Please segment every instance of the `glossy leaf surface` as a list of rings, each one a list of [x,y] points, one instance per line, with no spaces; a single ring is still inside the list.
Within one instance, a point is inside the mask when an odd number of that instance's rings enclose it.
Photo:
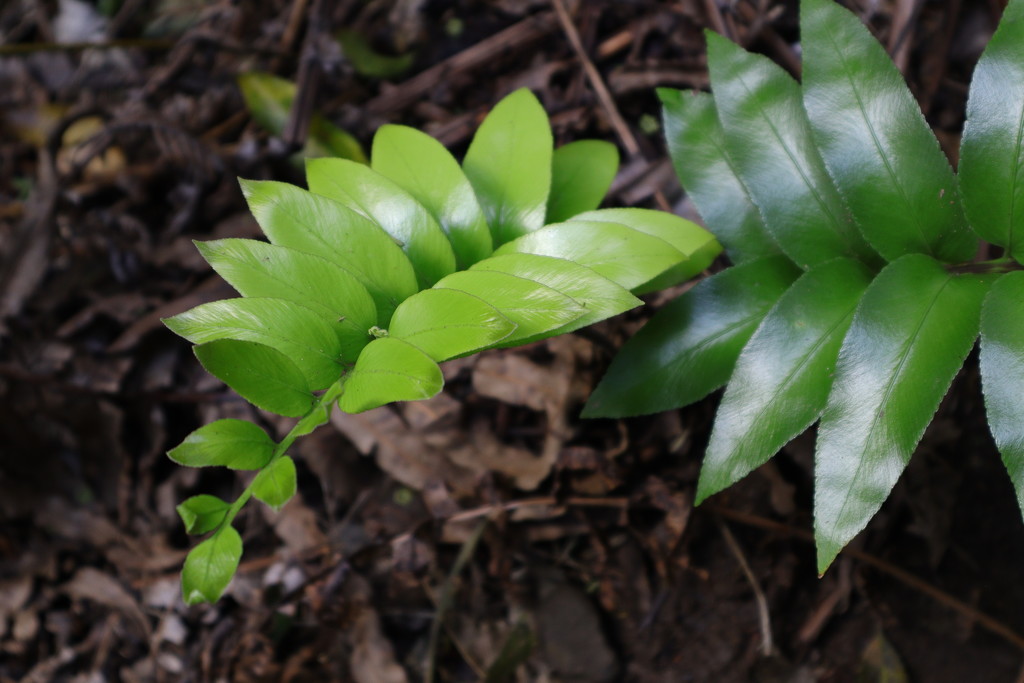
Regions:
[[[313,391],[325,388],[340,377],[342,369],[343,349],[333,325],[309,309],[295,303],[279,299],[257,298],[237,298],[206,303],[163,321],[169,329],[197,345],[222,339],[254,342],[268,346],[284,354],[302,371]]]
[[[701,92],[686,92],[664,88],[657,90],[664,108],[664,127],[668,148],[677,176],[708,227],[725,248],[732,263],[739,264],[749,260],[780,253],[779,248],[767,231],[758,209],[740,178],[725,146],[725,139],[712,95]]]
[[[256,470],[262,468],[271,459],[275,444],[261,428],[251,422],[229,418],[215,421],[194,431],[178,446],[166,453],[169,458],[180,465],[191,467],[222,466],[237,470]]]
[[[402,303],[395,312],[389,330],[390,336],[403,340],[417,347],[435,361],[439,362],[493,345],[509,336],[515,329],[515,325],[495,308],[476,296],[452,289],[429,289],[420,292]]]
[[[187,534],[203,534],[217,528],[223,521],[231,504],[215,496],[204,494],[200,494],[187,499],[177,506],[176,510],[185,525]]]
[[[1019,505],[1024,512],[1024,402],[1021,395],[1024,384],[1024,271],[1004,274],[992,287],[984,303],[981,321],[981,339],[980,360],[982,384],[989,427],[1015,489]]]
[[[973,229],[985,240],[1006,248],[1019,262],[1024,254],[1024,90],[1020,87],[1024,80],[1024,1],[1010,0],[999,26],[976,66],[972,79],[967,107],[967,116],[960,148],[959,177],[966,211]]]
[[[445,234],[427,209],[391,180],[366,166],[346,159],[309,159],[306,166],[309,191],[334,200],[375,222],[398,242],[414,267],[421,288],[430,286],[439,279],[455,270],[455,255]]]
[[[989,281],[974,275],[953,276],[938,263],[925,255],[912,254],[897,260],[881,272],[865,292],[840,351],[834,382],[819,428],[815,472],[815,528],[819,572],[826,569],[844,545],[866,526],[893,488],[978,334],[981,305]]]
[[[618,171],[619,157],[617,148],[609,142],[600,140],[579,140],[555,149],[553,153],[551,187],[547,203],[545,223],[563,222],[581,213],[599,208]]]
[[[182,573],[182,594],[187,605],[193,605],[205,602],[212,603],[218,600],[230,582],[236,571],[242,554],[242,541],[237,531],[230,525],[220,529],[210,537],[193,548],[186,557]]]
[[[742,351],[720,404],[701,472],[697,495],[697,503],[729,486],[766,461],[818,419],[827,402],[839,349],[861,296],[873,276],[860,262],[842,259],[818,266],[802,275],[773,306]]]
[[[535,96],[528,89],[519,89],[507,96],[494,107],[481,124],[470,145],[463,162],[463,169],[472,185],[488,222],[496,246],[543,227],[551,181],[553,139],[547,114]]]
[[[952,170],[918,105],[884,48],[874,39],[859,19],[832,0],[801,0],[801,14],[804,99],[814,139],[835,182],[869,243],[890,262],[908,253],[925,253],[940,260],[959,262],[973,258],[977,240],[966,226]]]
[[[344,390],[338,402],[340,410],[349,413],[357,413],[376,408],[395,401],[427,399],[437,394],[443,387],[443,375],[436,362],[420,349],[409,343],[393,337],[375,339],[362,353],[354,369],[345,379]]]
[[[260,471],[253,481],[251,490],[254,497],[278,511],[296,494],[297,480],[296,465],[291,457],[284,455]]]
[[[299,417],[306,414],[312,406],[314,397],[305,375],[288,357],[276,349],[258,343],[231,339],[222,339],[195,346],[194,353],[206,371],[219,379],[245,399],[257,407],[279,415],[290,417]]]
[[[458,163],[448,150],[436,139],[411,127],[396,125],[385,125],[378,129],[373,139],[372,168],[398,184],[428,210],[448,236],[455,254],[459,269],[463,269],[488,256],[493,249],[490,231],[473,189]]]
[[[726,383],[742,349],[771,306],[799,275],[799,270],[783,257],[777,256],[746,263],[724,271],[704,280],[659,311],[621,350],[589,400],[582,414],[586,417],[625,417],[673,409],[695,402]]]
[[[783,252],[804,269],[837,257],[849,257],[873,263],[878,259],[862,238],[855,224],[846,216],[846,208],[813,143],[799,85],[778,66],[765,57],[751,54],[719,35],[707,31],[708,61],[715,103],[724,130],[727,150],[752,198],[760,209],[768,230]]]
[[[395,240],[374,222],[339,203],[288,184],[271,181],[242,181],[243,192],[258,223],[272,243],[319,256],[332,262],[354,275],[369,291],[377,307],[379,324],[386,324],[397,304],[418,290],[416,275],[411,263]]]

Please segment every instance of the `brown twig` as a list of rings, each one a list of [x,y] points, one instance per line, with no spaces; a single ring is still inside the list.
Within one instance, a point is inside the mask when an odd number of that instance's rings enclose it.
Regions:
[[[724,521],[718,516],[716,521],[726,542],[741,568],[754,594],[759,616],[759,625],[762,637],[761,648],[760,646],[762,656],[769,657],[774,654],[774,649],[770,614],[767,600],[757,578],[753,572],[740,545]]]

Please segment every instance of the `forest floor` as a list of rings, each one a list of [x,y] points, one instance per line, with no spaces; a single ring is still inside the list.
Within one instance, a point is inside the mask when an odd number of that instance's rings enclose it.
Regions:
[[[667,159],[654,87],[707,88],[702,29],[713,28],[799,74],[796,2],[490,0],[263,1],[13,0],[0,11],[0,681],[353,681],[364,683],[419,681],[885,681],[1010,683],[1024,680],[1024,523],[985,424],[975,358],[969,359],[907,471],[879,515],[821,579],[816,575],[811,530],[813,433],[797,438],[774,460],[697,509],[691,501],[718,394],[680,411],[624,421],[578,419],[580,407],[619,347],[673,292],[647,298],[650,305],[580,334],[448,363],[446,391],[435,399],[341,417],[296,445],[300,494],[278,514],[251,505],[238,522],[247,546],[237,578],[216,606],[184,606],[178,572],[190,544],[174,506],[193,493],[238,494],[244,479],[232,472],[181,469],[163,455],[193,429],[219,417],[242,417],[283,434],[284,422],[256,411],[202,371],[186,344],[161,326],[160,318],[232,293],[198,255],[191,240],[259,235],[238,188],[237,176],[302,182],[295,152],[338,150],[334,125],[367,147],[380,124],[401,123],[427,130],[461,157],[478,122],[504,94],[529,87],[550,113],[557,144],[592,136],[617,143],[624,162],[606,204],[668,208],[695,218]],[[895,58],[947,151],[956,150],[971,71],[1001,12],[1001,1],[864,0],[851,3]],[[277,92],[248,108],[237,79],[257,71],[296,83],[291,106]]]

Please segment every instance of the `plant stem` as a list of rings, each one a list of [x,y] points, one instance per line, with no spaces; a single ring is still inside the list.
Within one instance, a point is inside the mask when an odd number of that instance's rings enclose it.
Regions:
[[[972,273],[979,274],[1002,273],[1024,269],[1016,260],[1010,257],[1003,257],[991,260],[947,265],[946,270],[953,274],[963,274]]]

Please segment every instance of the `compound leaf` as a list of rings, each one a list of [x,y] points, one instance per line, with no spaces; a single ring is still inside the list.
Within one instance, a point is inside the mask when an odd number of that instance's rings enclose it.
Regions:
[[[503,98],[486,117],[476,132],[463,161],[463,170],[471,183],[489,224],[495,246],[543,227],[551,181],[553,138],[547,114],[537,99],[529,90],[522,88]]]
[[[455,270],[455,256],[450,243],[433,216],[411,195],[386,177],[366,166],[346,159],[308,159],[306,166],[308,187],[312,192],[332,199],[375,222],[399,243],[411,262],[417,274],[420,287],[429,287],[439,279]]]
[[[873,275],[858,261],[842,259],[820,265],[808,271],[791,286],[768,313],[741,352],[719,407],[701,472],[697,495],[698,502],[736,482],[777,453],[785,444],[816,421],[825,407],[840,346],[861,296]]]
[[[555,149],[553,153],[551,188],[548,198],[545,222],[552,223],[565,221],[583,212],[595,209],[600,205],[612,183],[618,170],[619,160],[618,149],[611,143],[600,140],[579,140]]]
[[[279,415],[290,417],[301,417],[311,409],[314,398],[305,375],[287,356],[275,349],[259,343],[229,339],[222,339],[195,346],[194,353],[206,371],[219,379],[245,399],[257,407]]]
[[[769,309],[800,273],[784,256],[773,256],[736,266],[704,280],[659,311],[639,332],[624,345],[590,398],[583,412],[584,417],[625,417],[673,409],[695,402],[727,382],[741,350]]]
[[[470,183],[456,160],[442,144],[429,135],[410,127],[395,125],[385,125],[378,129],[373,140],[371,168],[395,182],[427,209],[440,225],[450,240],[459,268],[466,268],[489,255],[493,249],[491,235],[485,218]]]
[[[1020,86],[1024,79],[1024,1],[1010,0],[999,26],[977,64],[971,83],[960,153],[959,176],[966,213],[975,232],[987,241],[1007,248],[1008,253],[1019,261],[1024,255],[1024,93]]]
[[[815,531],[819,571],[824,572],[843,546],[862,530],[884,502],[902,472],[978,334],[981,303],[991,279],[970,275],[951,275],[935,259],[912,253],[888,265],[867,288],[841,347],[833,385],[819,426],[815,473]]]
[[[297,486],[297,476],[295,464],[291,457],[284,455],[262,469],[252,482],[251,489],[253,496],[278,511],[283,506],[295,495]]]
[[[231,526],[223,526],[209,538],[199,544],[190,551],[185,560],[181,578],[184,601],[188,606],[205,602],[212,603],[218,600],[236,572],[242,553],[242,541],[237,531]]]
[[[725,248],[732,263],[739,264],[749,260],[780,253],[779,247],[768,233],[757,207],[739,177],[733,162],[725,147],[725,140],[713,97],[708,93],[661,88],[657,91],[663,105],[664,126],[668,148],[677,176],[708,227]]]
[[[220,526],[224,519],[231,504],[215,496],[204,494],[189,497],[175,508],[186,527],[186,532],[190,534],[203,534],[213,530]]]
[[[443,387],[443,376],[436,362],[414,345],[394,337],[375,339],[369,344],[360,356],[355,368],[345,379],[344,390],[338,402],[340,410],[349,413],[359,413],[396,401],[427,399],[437,394]]]
[[[815,141],[833,178],[869,243],[890,262],[907,253],[924,253],[945,261],[965,261],[972,258],[978,245],[965,223],[952,169],[901,74],[881,46],[855,15],[832,0],[801,0],[801,42],[803,49],[803,94]],[[1006,112],[1004,99],[997,108]]]
[[[515,325],[495,308],[478,297],[453,289],[429,289],[420,292],[403,302],[396,310],[389,329],[390,336],[403,340],[417,347],[435,361],[439,362],[491,346],[505,339],[515,330]]]
[[[263,430],[253,423],[242,420],[228,418],[219,420],[203,426],[189,434],[182,443],[167,453],[169,458],[180,465],[191,467],[222,466],[237,470],[252,470],[261,469],[271,459],[275,444]]]

